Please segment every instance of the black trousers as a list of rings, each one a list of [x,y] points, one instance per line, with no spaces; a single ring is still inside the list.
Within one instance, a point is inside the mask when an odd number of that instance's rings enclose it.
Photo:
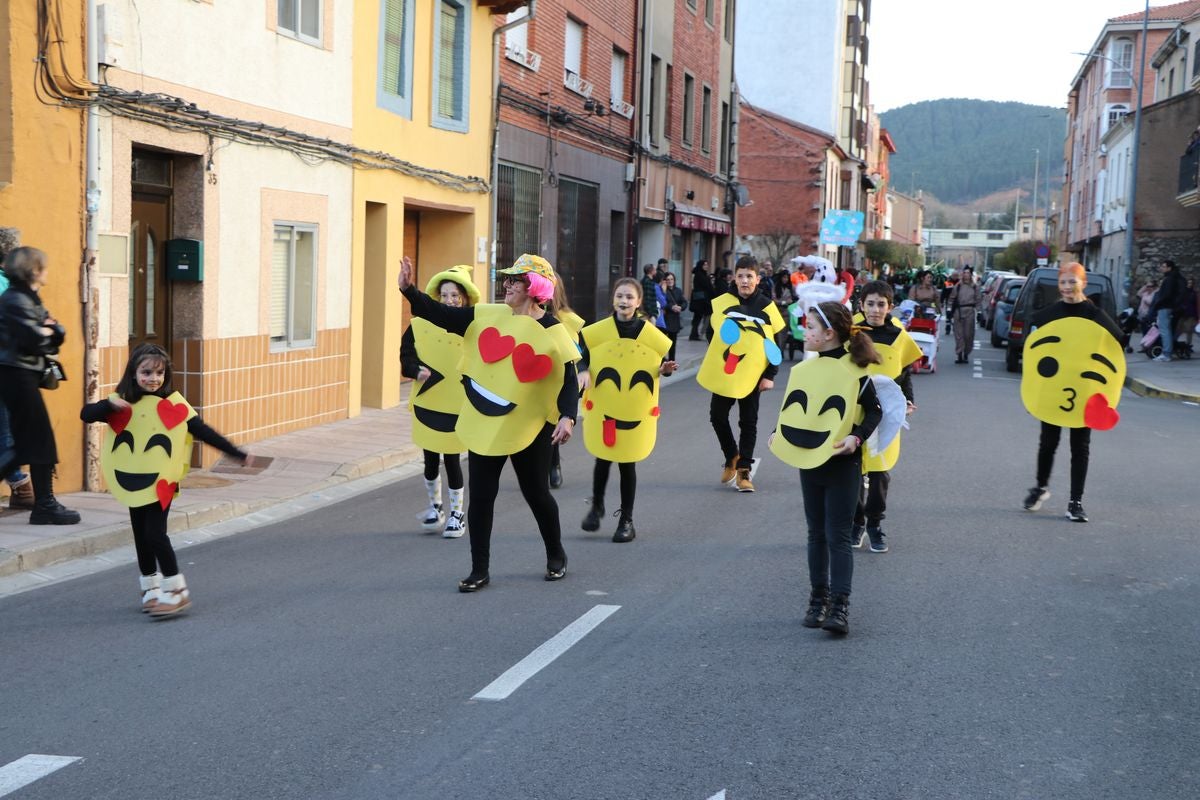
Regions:
[[[620,479],[620,489],[621,509],[631,518],[635,500],[637,479],[635,462],[618,463]],[[597,458],[595,463],[593,475],[593,502],[602,505],[611,468],[613,462]]]
[[[885,518],[887,496],[890,484],[890,473],[886,471],[868,473],[861,489],[854,518],[854,525],[867,525],[873,527],[878,527],[880,522]]]
[[[713,394],[710,403],[710,420],[717,437],[726,462],[739,455],[738,468],[750,468],[757,439],[757,426],[761,393],[756,386],[746,397],[738,399]],[[729,418],[729,414],[735,402],[738,406],[739,414],[739,437],[735,440]]]
[[[442,454],[425,449],[424,454],[424,479],[431,481],[437,479],[439,472],[439,462],[444,460],[447,476],[447,484],[450,489],[458,490],[464,488],[464,481],[459,454]]]
[[[498,494],[500,477],[506,462],[511,459],[521,492],[532,512],[544,543],[548,563],[558,565],[566,559],[562,545],[559,510],[549,488],[549,470],[553,427],[547,423],[531,444],[524,449],[508,456],[488,456],[471,452],[469,475],[470,490],[467,514],[471,550],[473,575],[487,575],[490,563],[490,544],[493,522],[495,501]]]
[[[853,574],[853,560],[851,537],[854,513],[861,485],[861,450],[850,456],[836,456],[817,468],[799,471],[805,514],[808,530],[807,553],[811,585],[814,590],[828,587],[831,594],[850,594]]]
[[[1071,428],[1069,438],[1071,455],[1070,500],[1081,500],[1086,481],[1090,451],[1090,442],[1091,428]],[[1042,422],[1037,459],[1037,485],[1043,487],[1048,485],[1056,451],[1061,438],[1062,427]]]
[[[677,339],[680,331],[669,332],[671,331],[662,331],[667,335],[671,343],[667,356],[667,361],[674,361],[676,357]]]
[[[179,573],[175,554],[167,532],[167,522],[169,507],[165,510],[158,502],[148,505],[130,508],[129,510],[139,568],[142,575],[152,575],[159,570],[165,578]]]

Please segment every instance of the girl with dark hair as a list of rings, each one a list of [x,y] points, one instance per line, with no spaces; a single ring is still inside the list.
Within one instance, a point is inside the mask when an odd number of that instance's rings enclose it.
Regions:
[[[690,307],[693,312],[689,341],[699,341],[703,330],[707,323],[708,317],[711,312],[711,303],[715,296],[714,287],[708,259],[698,259],[692,273],[692,286]]]
[[[153,617],[169,616],[190,607],[190,594],[167,532],[168,511],[190,463],[192,436],[247,464],[251,456],[205,424],[182,396],[172,390],[172,364],[166,351],[154,344],[141,344],[134,349],[114,395],[83,407],[79,418],[88,423],[106,422],[108,426],[101,452],[101,466],[110,490],[116,499],[128,506],[140,572],[141,610]]]

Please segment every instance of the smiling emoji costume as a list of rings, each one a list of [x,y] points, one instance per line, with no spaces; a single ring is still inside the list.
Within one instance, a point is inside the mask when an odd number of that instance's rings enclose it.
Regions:
[[[882,376],[897,381],[905,368],[923,357],[921,349],[906,331],[896,323],[894,318],[889,315],[881,327],[865,326],[864,331],[871,339],[882,360],[880,364],[871,364],[866,369],[869,374]],[[886,472],[894,467],[899,458],[901,437],[899,433],[882,453],[876,454],[868,448],[863,451],[863,472]],[[855,325],[866,325],[864,317],[860,314],[855,317]]]
[[[716,298],[712,303],[713,311],[710,321],[713,331],[717,332],[710,343],[697,375],[697,381],[703,388],[717,395],[738,399],[745,397],[756,389],[769,363],[778,366],[782,361],[782,353],[774,341],[775,335],[786,327],[782,317],[774,303],[757,293],[748,300],[743,300],[733,292]]]
[[[1116,409],[1126,375],[1126,363],[1123,347],[1108,329],[1085,316],[1063,316],[1041,324],[1027,339],[1024,346],[1021,397],[1026,408],[1037,420],[1061,427],[1106,430],[1115,426],[1120,419]],[[1087,311],[1088,300],[1075,305]]]
[[[595,379],[584,395],[583,435],[586,449],[597,458],[620,463],[636,462],[646,458],[655,446],[659,406],[659,371],[662,360],[671,347],[670,339],[652,324],[644,324],[636,338],[620,338],[614,318],[610,317],[582,329],[582,336],[590,354],[590,369]]]
[[[188,430],[188,421],[197,415],[180,393],[175,392],[165,398],[147,394],[127,409],[114,412],[108,416],[101,453],[102,471],[110,491],[117,500],[131,509],[157,503],[165,510],[179,491],[179,484],[189,469],[193,438]],[[109,399],[117,399],[119,395],[113,394]]]
[[[860,381],[865,372],[844,358],[829,358],[817,357],[795,364],[791,369],[775,433],[770,442],[770,450],[786,464],[801,469],[812,469],[820,466],[832,457],[834,444],[848,436],[862,410],[858,404]]]

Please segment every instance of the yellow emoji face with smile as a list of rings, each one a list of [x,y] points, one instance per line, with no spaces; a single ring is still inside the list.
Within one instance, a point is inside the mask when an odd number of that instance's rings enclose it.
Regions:
[[[590,352],[592,384],[585,393],[583,430],[585,446],[595,457],[616,462],[635,462],[645,459],[654,448],[659,414],[659,368],[663,357],[670,348],[670,339],[652,325],[644,324],[637,338],[620,338],[614,321],[610,318],[583,329],[582,334]]]
[[[455,430],[461,410],[466,398],[458,369],[463,357],[463,338],[440,328],[421,318],[412,318],[411,323],[419,361],[430,371],[430,377],[421,383],[414,384],[410,397],[410,404],[413,415],[412,434],[414,443],[428,451],[442,453],[461,453],[466,449]]]
[[[768,303],[761,309],[753,309],[742,304],[739,298],[732,295],[725,295],[714,300],[711,323],[716,334],[710,343],[697,374],[697,382],[709,391],[722,396],[740,398],[755,390],[768,364],[779,365],[782,361],[782,354],[774,340],[775,334],[784,329],[784,323],[774,303]]]
[[[833,446],[848,435],[853,426],[857,407],[859,376],[849,368],[843,359],[820,357],[804,361],[792,367],[779,416],[776,431],[770,442],[770,450],[786,464],[802,469],[814,468],[826,462],[833,454]]]
[[[192,447],[192,438],[187,429],[187,421],[196,416],[196,412],[177,391],[165,399],[148,394],[130,407],[109,416],[101,453],[101,467],[110,492],[122,503],[133,508],[159,503],[165,510],[178,491],[178,485],[188,470]]]
[[[1063,427],[1106,430],[1116,425],[1119,418],[1116,408],[1126,376],[1126,363],[1122,346],[1103,326],[1083,317],[1063,317],[1042,325],[1029,336],[1024,347],[1021,395],[1026,409],[1040,421]]]

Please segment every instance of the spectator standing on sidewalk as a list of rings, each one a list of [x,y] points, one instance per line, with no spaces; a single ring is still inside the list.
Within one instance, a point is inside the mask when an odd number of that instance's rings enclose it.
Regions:
[[[1152,360],[1158,362],[1168,362],[1172,360],[1175,336],[1174,322],[1176,310],[1186,289],[1184,280],[1173,260],[1167,259],[1160,264],[1161,278],[1160,285],[1151,306],[1151,312],[1155,314],[1163,353]]]
[[[32,510],[34,503],[34,497],[31,476],[15,465],[3,479],[10,487],[9,509]],[[7,410],[2,400],[0,400],[0,464],[5,463],[15,456],[14,444]],[[2,269],[0,269],[0,295],[7,290],[9,283]],[[0,253],[0,262],[3,262],[4,254]]]
[[[86,423],[106,422],[108,426],[101,452],[101,465],[110,490],[116,499],[128,507],[140,572],[141,610],[155,618],[172,615],[190,607],[190,593],[167,532],[168,512],[190,461],[189,435],[247,464],[250,456],[203,422],[181,394],[172,390],[172,366],[167,352],[155,344],[142,344],[134,348],[114,395],[83,407],[79,417]]]
[[[657,284],[657,270],[654,264],[646,264],[643,268],[643,274],[641,281],[643,304],[643,314],[650,319],[655,319],[659,312],[657,305],[655,288]]]
[[[693,313],[689,341],[700,341],[702,330],[707,327],[708,316],[711,312],[711,304],[715,295],[712,277],[709,271],[709,263],[707,259],[698,259],[692,273],[692,289],[690,306]]]
[[[1183,337],[1189,350],[1192,348],[1194,334],[1197,321],[1200,316],[1200,294],[1196,291],[1194,278],[1188,278],[1181,301],[1177,308],[1176,338]]]
[[[674,274],[669,272],[661,279],[658,286],[658,291],[661,297],[661,309],[659,318],[656,322],[657,326],[666,334],[670,341],[670,350],[667,356],[668,361],[675,361],[677,339],[682,327],[682,313],[687,307],[687,302],[681,289],[677,287]]]

